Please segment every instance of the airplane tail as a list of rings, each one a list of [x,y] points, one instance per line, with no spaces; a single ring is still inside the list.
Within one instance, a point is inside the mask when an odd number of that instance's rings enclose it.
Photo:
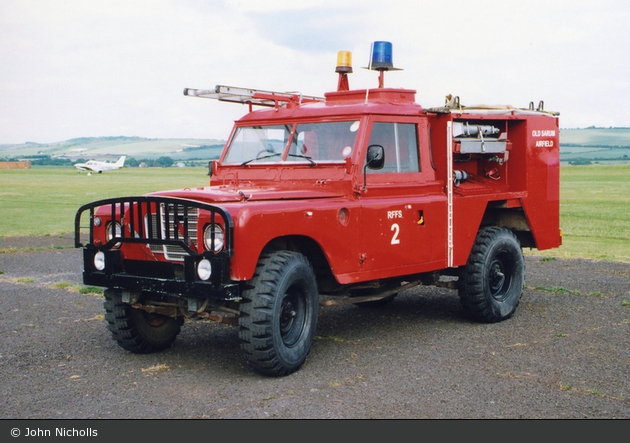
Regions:
[[[115,166],[120,167],[122,168],[124,164],[126,157],[127,156],[121,156],[115,164]]]

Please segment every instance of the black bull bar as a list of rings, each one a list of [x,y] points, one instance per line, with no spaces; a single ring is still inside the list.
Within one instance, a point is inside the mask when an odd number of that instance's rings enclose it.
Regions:
[[[231,215],[222,207],[187,199],[156,196],[133,196],[99,200],[81,206],[75,215],[75,248],[83,248],[84,262],[83,279],[85,284],[134,291],[146,291],[184,297],[191,297],[234,299],[239,297],[238,285],[230,281],[229,263],[233,253],[233,221]],[[180,262],[125,259],[122,253],[124,243],[132,243],[150,246],[171,246],[182,250]],[[206,251],[194,244],[189,233],[190,229],[203,233],[203,229],[198,229],[191,216],[191,211],[210,224],[218,223],[223,226],[224,244],[220,252]],[[120,231],[111,223],[110,239],[102,244],[95,244],[95,219],[98,207],[98,214],[109,222],[117,222],[121,227]],[[212,270],[211,278],[202,281],[197,274],[197,266],[203,260],[209,260]],[[104,269],[98,269],[95,265],[95,255],[100,252],[105,264]],[[215,243],[215,231],[211,230],[210,245]],[[89,214],[89,226],[81,225],[85,220],[85,214]],[[197,234],[197,242],[203,242],[203,237]],[[153,220],[147,223],[145,217]]]

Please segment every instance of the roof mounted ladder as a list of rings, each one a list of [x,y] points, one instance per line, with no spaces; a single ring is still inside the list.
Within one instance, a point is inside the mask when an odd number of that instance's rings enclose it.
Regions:
[[[189,96],[214,99],[221,101],[245,104],[248,104],[251,112],[254,105],[279,108],[282,103],[294,103],[297,105],[308,102],[319,102],[324,101],[324,98],[312,96],[307,96],[297,92],[278,92],[252,89],[235,87],[221,85],[217,85],[214,90],[207,90],[184,88],[184,95]]]

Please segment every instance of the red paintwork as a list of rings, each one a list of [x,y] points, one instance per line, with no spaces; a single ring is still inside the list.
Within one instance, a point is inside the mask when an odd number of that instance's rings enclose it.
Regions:
[[[540,250],[555,248],[561,245],[559,218],[559,129],[557,117],[544,115],[483,115],[467,114],[465,118],[476,122],[493,121],[504,121],[507,126],[510,141],[509,160],[500,166],[493,164],[488,167],[497,167],[501,177],[500,182],[483,178],[482,164],[467,165],[468,172],[474,172],[476,180],[462,183],[455,193],[453,214],[454,218],[454,265],[461,265],[466,261],[488,202],[505,200],[509,202],[510,207],[522,207],[536,243],[535,247]],[[432,123],[433,147],[440,152],[435,158],[439,177],[446,179],[446,122],[459,116],[450,114],[436,117]],[[553,135],[533,136],[535,130],[544,135],[553,130]],[[536,141],[541,141],[552,146],[536,146]]]
[[[537,249],[557,248],[561,243],[559,224],[559,130],[557,117],[539,113],[477,114],[435,113],[427,112],[415,102],[415,90],[378,88],[368,91],[339,91],[326,94],[326,100],[255,110],[236,121],[236,126],[358,119],[361,123],[350,161],[321,163],[312,166],[305,162],[250,163],[244,166],[222,164],[223,157],[215,164],[209,187],[160,192],[155,194],[188,198],[220,205],[229,211],[234,221],[234,253],[231,263],[231,279],[239,281],[251,279],[262,249],[277,237],[292,236],[312,239],[323,253],[337,281],[344,284],[444,269],[448,267],[447,228],[447,122],[456,120],[498,124],[507,129],[509,160],[502,164],[490,163],[482,159],[460,163],[455,169],[466,169],[472,178],[456,187],[453,198],[453,267],[465,264],[489,202],[495,202],[508,208],[522,207]],[[390,174],[368,174],[367,192],[363,192],[363,166],[371,125],[376,121],[417,124],[421,172]],[[490,166],[497,169],[497,180],[485,178],[484,174]],[[338,218],[341,210],[348,214],[343,224]]]

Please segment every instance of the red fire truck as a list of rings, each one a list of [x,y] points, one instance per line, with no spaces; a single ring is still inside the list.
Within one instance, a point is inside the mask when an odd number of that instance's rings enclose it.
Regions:
[[[378,88],[351,91],[347,77],[352,71],[350,52],[338,52],[338,89],[321,97],[221,86],[211,90],[185,89],[184,95],[248,104],[250,109],[234,126],[219,159],[209,162],[210,185],[95,201],[79,208],[75,221],[75,245],[84,251],[83,283],[105,287],[105,317],[114,340],[125,349],[138,353],[156,352],[172,345],[185,319],[204,318],[238,326],[240,347],[247,363],[259,374],[285,376],[301,367],[311,348],[321,305],[351,303],[360,306],[380,306],[389,302],[399,293],[420,284],[456,288],[465,312],[480,322],[497,322],[509,318],[518,306],[524,285],[523,247],[544,250],[561,246],[562,236],[559,221],[559,114],[545,110],[542,102],[522,109],[510,106],[462,106],[458,97],[447,96],[444,106],[425,108],[415,102],[415,90],[384,87],[384,73],[394,69],[390,42],[374,42],[368,68],[378,72]]]

